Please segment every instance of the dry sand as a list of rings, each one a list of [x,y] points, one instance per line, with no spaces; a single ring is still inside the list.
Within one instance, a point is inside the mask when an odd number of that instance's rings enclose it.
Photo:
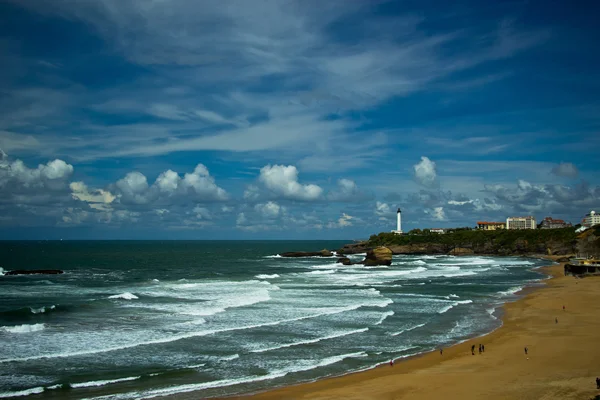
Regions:
[[[547,285],[539,289],[528,289],[524,297],[504,306],[503,326],[490,334],[444,349],[443,355],[435,352],[398,362],[392,367],[386,364],[371,370],[270,391],[250,396],[237,397],[246,400],[301,399],[442,399],[446,400],[459,399],[568,399],[587,400],[600,393],[596,388],[595,378],[600,375],[600,277],[581,278],[564,277],[562,264],[543,269],[554,277],[547,281]],[[485,352],[479,356],[477,348],[480,343],[485,344]],[[471,355],[470,348],[474,343],[476,347],[475,356]],[[524,354],[525,345],[529,350],[529,355]]]

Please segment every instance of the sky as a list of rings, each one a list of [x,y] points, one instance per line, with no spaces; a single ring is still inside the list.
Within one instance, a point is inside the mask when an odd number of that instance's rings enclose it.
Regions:
[[[499,1],[259,0],[114,0],[72,1],[1,0],[0,15],[0,239],[359,239],[394,228],[397,207],[403,211],[403,229],[474,226],[478,220],[501,221],[511,216],[555,217],[578,223],[589,210],[600,209],[600,68],[598,2]]]

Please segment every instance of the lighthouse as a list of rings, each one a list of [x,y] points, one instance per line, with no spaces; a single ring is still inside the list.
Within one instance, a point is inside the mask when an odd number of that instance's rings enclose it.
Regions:
[[[403,233],[401,227],[401,218],[402,220],[401,214],[401,210],[399,207],[397,210],[397,229],[392,231],[393,233],[397,234],[401,234]]]

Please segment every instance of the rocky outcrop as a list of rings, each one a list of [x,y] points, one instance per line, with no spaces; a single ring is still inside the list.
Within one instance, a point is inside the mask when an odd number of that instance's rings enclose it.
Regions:
[[[449,255],[453,255],[457,256],[462,255],[470,255],[474,254],[474,251],[473,250],[468,248],[467,248],[458,247],[454,248],[447,253]]]
[[[368,242],[356,242],[358,243],[353,243],[344,245],[342,248],[337,250],[336,252],[341,255],[344,254],[350,254],[365,253],[372,248],[372,246],[368,246]]]
[[[5,273],[4,275],[23,275],[42,274],[62,274],[65,272],[61,270],[48,269],[50,270],[14,270],[6,272]]]
[[[289,252],[281,253],[280,256],[283,257],[332,257],[333,253],[327,249],[323,249],[323,250],[316,252]]]
[[[441,244],[435,243],[419,243],[421,244],[398,245],[394,245],[386,246],[395,254],[415,255],[424,254],[446,254],[448,250],[447,246]]]
[[[352,261],[348,258],[346,257],[342,257],[337,260],[337,263],[341,263],[343,265],[352,265]]]
[[[392,250],[386,247],[381,246],[368,251],[367,250],[366,258],[360,263],[368,266],[391,265],[392,261]]]

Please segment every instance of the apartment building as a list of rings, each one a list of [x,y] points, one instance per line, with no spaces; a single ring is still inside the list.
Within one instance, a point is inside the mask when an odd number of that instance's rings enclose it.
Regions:
[[[506,229],[536,229],[536,219],[532,216],[527,216],[523,217],[511,217],[507,218],[506,225]]]

